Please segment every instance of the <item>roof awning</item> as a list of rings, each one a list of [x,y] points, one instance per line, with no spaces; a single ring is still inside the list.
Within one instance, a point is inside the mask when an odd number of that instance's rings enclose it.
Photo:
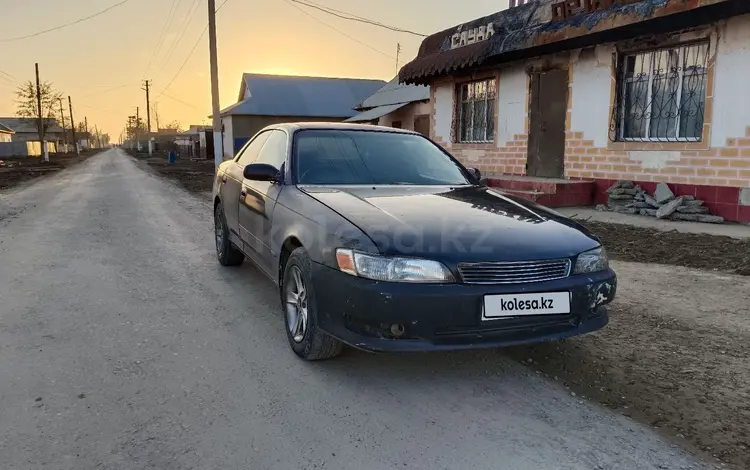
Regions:
[[[556,0],[535,0],[441,31],[425,38],[416,57],[399,70],[399,83],[428,85],[438,76],[465,74],[472,68],[481,66],[488,67],[558,52],[636,38],[640,36],[678,31],[718,21],[725,18],[744,14],[750,11],[750,2],[735,0],[697,0],[688,2],[675,0],[619,0],[577,2],[579,6],[586,2],[585,7],[570,9],[568,4],[576,3]]]
[[[345,122],[364,122],[374,120],[399,109],[409,104],[408,102],[406,103],[402,103],[386,105],[377,107],[363,112],[344,121]]]

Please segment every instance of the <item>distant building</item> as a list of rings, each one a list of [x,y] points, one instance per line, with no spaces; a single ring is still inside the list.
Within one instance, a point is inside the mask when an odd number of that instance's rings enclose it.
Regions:
[[[253,135],[266,126],[277,123],[303,121],[314,122],[340,122],[357,114],[355,108],[387,82],[381,80],[271,75],[257,74],[243,74],[237,103],[221,111],[223,135],[224,158],[231,158]]]
[[[186,156],[195,157],[201,156],[206,157],[205,149],[201,151],[201,133],[205,133],[208,126],[198,125],[191,125],[188,130],[177,135],[175,139],[175,143],[178,147],[181,153]]]
[[[430,88],[426,86],[400,84],[397,76],[387,84],[365,100],[359,107],[363,112],[346,120],[346,122],[368,123],[378,125],[413,130],[429,137],[430,119],[432,108],[430,100]]]
[[[12,141],[12,137],[14,133],[15,132],[11,129],[7,127],[2,124],[0,124],[0,143],[8,143]]]
[[[0,125],[13,131],[11,140],[14,142],[20,142],[39,141],[39,135],[36,118],[4,117],[0,117]],[[63,138],[64,132],[55,119],[46,119],[47,127],[45,135],[45,140],[49,142],[58,142]]]

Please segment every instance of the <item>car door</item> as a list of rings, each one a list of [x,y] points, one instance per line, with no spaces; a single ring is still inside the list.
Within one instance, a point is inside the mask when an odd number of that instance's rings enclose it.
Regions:
[[[263,145],[268,138],[269,132],[263,132],[250,141],[239,151],[232,164],[227,165],[226,170],[221,180],[220,197],[224,207],[225,216],[230,233],[230,238],[236,245],[244,250],[238,217],[239,213],[240,196],[242,185],[244,179],[243,174],[244,167],[256,159]]]
[[[258,263],[269,273],[273,272],[272,268],[272,256],[270,245],[273,212],[279,194],[284,185],[273,182],[244,180],[241,191],[241,200],[239,208],[239,221],[241,234],[250,248],[258,258]],[[288,150],[288,137],[285,131],[273,130],[265,142],[255,163],[263,163],[271,165],[282,173]]]

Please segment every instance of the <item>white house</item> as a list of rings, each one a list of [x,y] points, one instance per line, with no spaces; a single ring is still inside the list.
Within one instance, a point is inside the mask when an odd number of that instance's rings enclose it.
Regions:
[[[346,120],[346,122],[373,123],[377,125],[414,130],[429,136],[429,126],[432,107],[430,100],[430,87],[422,85],[409,85],[400,83],[397,76],[367,99],[358,107],[364,111]]]
[[[575,191],[554,202],[556,206],[606,202],[606,190],[615,180],[632,180],[651,193],[658,182],[667,182],[676,195],[689,195],[704,201],[713,213],[727,220],[750,222],[750,88],[746,84],[750,71],[750,0],[610,0],[606,1],[536,0],[436,33],[424,40],[417,57],[399,71],[401,83],[430,85],[433,108],[429,134],[468,166],[479,168],[486,176],[498,178],[504,187],[519,188],[531,179],[549,187],[574,182],[589,182],[591,191]]]

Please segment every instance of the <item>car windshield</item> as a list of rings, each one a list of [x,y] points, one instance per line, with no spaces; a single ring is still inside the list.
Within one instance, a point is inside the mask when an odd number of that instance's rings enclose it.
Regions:
[[[296,172],[296,181],[301,184],[348,185],[464,185],[471,183],[462,167],[439,148],[427,139],[419,135],[399,133],[351,130],[329,130],[306,130],[296,133],[294,156]]]

